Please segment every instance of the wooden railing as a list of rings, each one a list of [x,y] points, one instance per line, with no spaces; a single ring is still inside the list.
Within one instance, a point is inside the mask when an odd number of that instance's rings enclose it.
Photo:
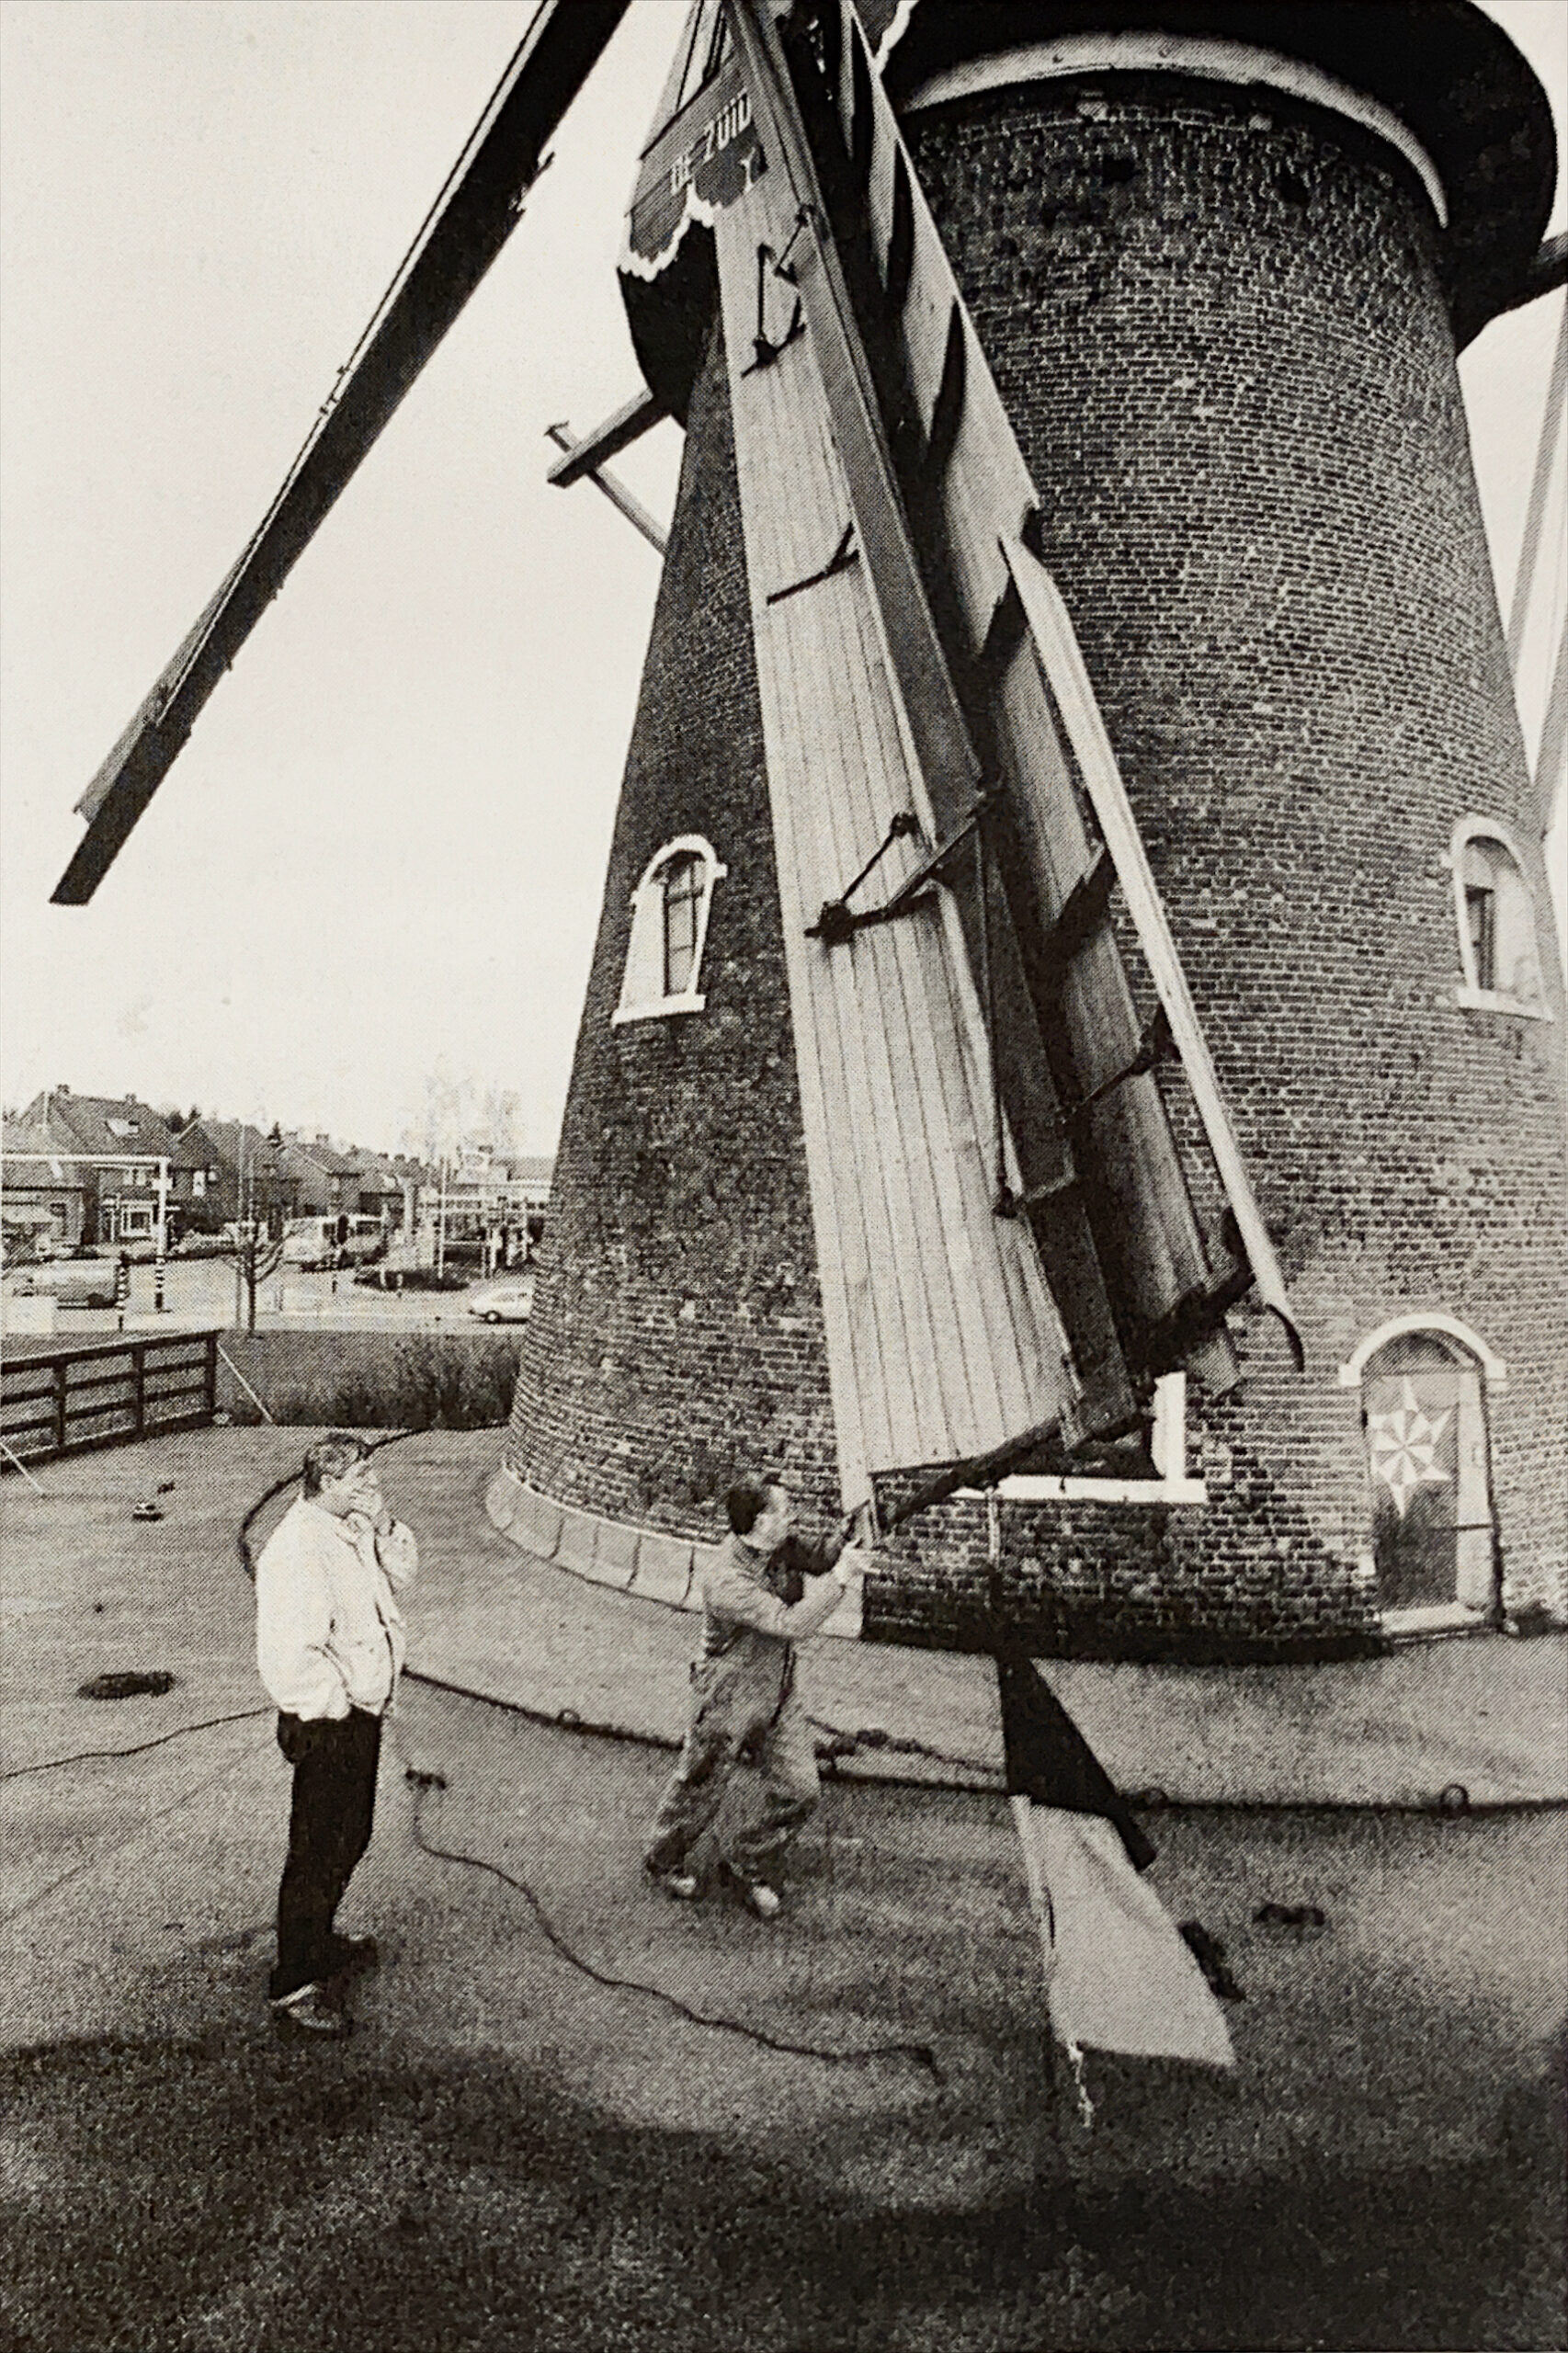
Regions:
[[[216,1402],[218,1333],[214,1330],[124,1337],[17,1356],[0,1367],[0,1468],[10,1470],[16,1459],[29,1463],[212,1423]]]

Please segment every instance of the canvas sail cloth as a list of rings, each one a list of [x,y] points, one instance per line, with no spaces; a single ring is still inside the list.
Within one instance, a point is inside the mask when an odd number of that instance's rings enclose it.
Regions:
[[[1180,1932],[1142,1875],[1155,1852],[1078,1730],[1028,1657],[996,1657],[1006,1759],[1006,1787],[1021,1841],[1031,1909],[1040,1936],[1051,2028],[1074,2058],[1085,2047],[1147,2057],[1172,2057],[1228,2068],[1235,2063],[1226,2022]]]

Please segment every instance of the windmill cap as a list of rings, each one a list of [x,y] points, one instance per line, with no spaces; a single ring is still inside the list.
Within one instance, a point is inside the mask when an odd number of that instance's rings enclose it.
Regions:
[[[1267,5],[1267,0],[990,0],[984,6],[918,0],[901,21],[878,0],[860,0],[874,43],[881,33],[892,42],[883,60],[885,85],[899,111],[933,100],[957,68],[1017,51],[1017,82],[1028,81],[1028,51],[1074,36],[1104,39],[1142,32],[1183,40],[1220,40],[1300,62],[1371,100],[1397,119],[1432,162],[1445,198],[1449,222],[1437,234],[1437,261],[1460,348],[1494,315],[1518,301],[1546,232],[1556,178],[1556,138],[1547,93],[1525,58],[1493,18],[1470,0],[1297,0],[1297,5]],[[1109,59],[1081,68],[1097,81],[1120,69]]]

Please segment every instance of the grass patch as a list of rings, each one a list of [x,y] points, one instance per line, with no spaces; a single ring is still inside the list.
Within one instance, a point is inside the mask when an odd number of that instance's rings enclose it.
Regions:
[[[509,1416],[519,1357],[515,1342],[496,1336],[263,1335],[242,1351],[226,1343],[245,1380],[260,1393],[274,1421],[287,1426],[460,1430],[500,1427]],[[264,1418],[256,1403],[235,1383],[233,1396],[225,1401],[233,1422],[257,1425]]]

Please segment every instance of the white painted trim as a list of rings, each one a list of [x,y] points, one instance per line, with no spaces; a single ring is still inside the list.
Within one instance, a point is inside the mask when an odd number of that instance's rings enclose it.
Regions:
[[[1554,1017],[1549,1007],[1541,1004],[1528,1002],[1505,995],[1465,984],[1455,990],[1453,1002],[1459,1009],[1495,1012],[1527,1019],[1551,1021]]]
[[[1270,50],[1218,39],[1142,30],[1119,33],[1085,33],[1012,47],[964,62],[921,83],[900,111],[907,113],[1017,84],[1097,74],[1170,73],[1245,87],[1261,86],[1341,115],[1393,147],[1419,176],[1441,228],[1449,224],[1443,182],[1430,156],[1403,122],[1386,106],[1305,62]]]
[[[1025,1502],[1087,1501],[1109,1505],[1145,1506],[1208,1504],[1207,1482],[1188,1479],[1126,1480],[1019,1475],[1001,1481],[995,1492],[1005,1500]]]
[[[678,996],[618,1007],[611,1018],[611,1026],[620,1026],[646,1019],[702,1012],[706,1004],[705,994],[688,994]]]
[[[1551,1020],[1554,1017],[1543,999],[1525,1000],[1503,992],[1486,990],[1478,986],[1474,951],[1465,902],[1464,851],[1475,839],[1497,843],[1512,862],[1528,917],[1538,982],[1542,977],[1537,912],[1519,847],[1508,828],[1493,818],[1467,815],[1456,819],[1443,860],[1450,870],[1455,917],[1464,982],[1454,993],[1454,1004],[1460,1009],[1497,1012],[1528,1019]]]
[[[705,837],[694,835],[675,837],[662,845],[648,863],[630,900],[632,919],[623,970],[621,1000],[611,1017],[611,1027],[653,1018],[701,1012],[705,1008],[706,995],[694,985],[700,978],[714,887],[729,872]],[[627,989],[647,976],[653,949],[648,934],[657,926],[658,977],[662,977],[664,960],[662,892],[656,889],[661,870],[676,857],[689,855],[700,858],[706,870],[691,972],[693,986],[675,996],[626,998]]]
[[[1160,1475],[1154,1479],[1115,1480],[1092,1476],[1031,1475],[1020,1474],[1002,1480],[994,1492],[1005,1500],[1022,1502],[1085,1501],[1130,1506],[1204,1505],[1208,1500],[1207,1482],[1187,1476],[1186,1374],[1178,1371],[1156,1381],[1151,1449]],[[985,1491],[963,1489],[958,1495],[964,1500],[982,1499]]]
[[[1393,1635],[1415,1635],[1485,1625],[1488,1613],[1456,1601],[1451,1603],[1416,1606],[1385,1610],[1380,1614],[1380,1627],[1384,1633]]]
[[[1432,1331],[1455,1340],[1479,1363],[1487,1387],[1502,1393],[1508,1386],[1507,1366],[1492,1353],[1483,1340],[1461,1321],[1439,1310],[1398,1316],[1377,1328],[1360,1342],[1349,1360],[1338,1368],[1338,1386],[1347,1389],[1360,1387],[1365,1367],[1370,1357],[1395,1337]]]

